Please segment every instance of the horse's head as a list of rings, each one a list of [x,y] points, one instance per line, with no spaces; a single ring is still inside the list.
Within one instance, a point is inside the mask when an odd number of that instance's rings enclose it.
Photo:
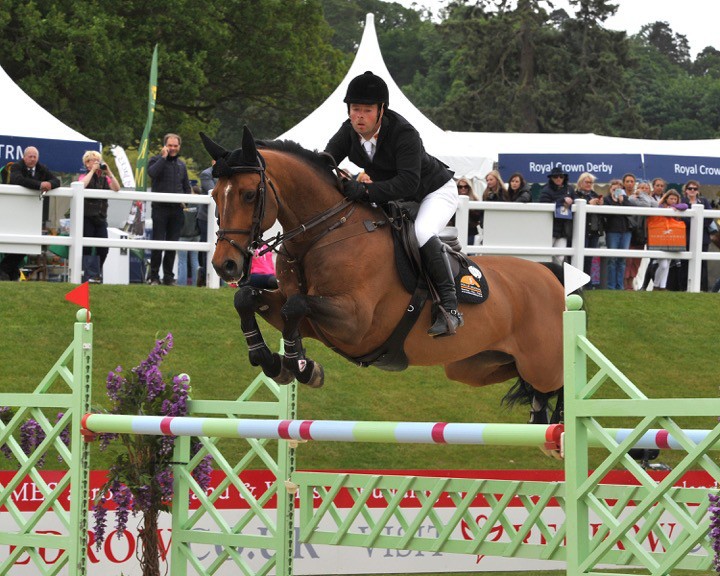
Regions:
[[[213,176],[218,180],[212,194],[217,206],[219,227],[216,246],[212,261],[213,266],[220,277],[227,281],[236,281],[248,277],[253,250],[258,247],[264,231],[271,226],[274,221],[275,215],[266,215],[267,185],[264,158],[258,153],[254,138],[248,128],[244,126],[242,148],[229,152],[201,132],[201,137],[207,151],[215,161],[213,168]]]

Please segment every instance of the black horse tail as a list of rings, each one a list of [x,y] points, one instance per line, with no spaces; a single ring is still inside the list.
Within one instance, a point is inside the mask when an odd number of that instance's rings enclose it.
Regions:
[[[550,262],[541,262],[541,264],[550,270],[555,276],[562,285],[564,285],[564,271],[563,267],[552,261]]]
[[[530,423],[543,424],[554,424],[562,422],[564,414],[564,388],[562,387],[556,391],[545,393],[537,391],[527,382],[520,376],[517,381],[504,396],[501,401],[501,405],[506,405],[511,408],[516,405],[521,404],[531,406],[531,414]],[[555,406],[549,405],[549,401],[555,397]]]
[[[501,405],[506,405],[511,408],[517,405],[531,404],[533,399],[538,392],[526,381],[521,377],[519,377],[516,382],[503,397],[501,401]]]

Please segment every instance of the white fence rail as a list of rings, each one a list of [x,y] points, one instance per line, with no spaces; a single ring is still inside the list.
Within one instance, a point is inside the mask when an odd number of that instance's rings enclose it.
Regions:
[[[129,191],[116,192],[84,189],[82,183],[74,182],[71,186],[53,190],[47,195],[71,198],[71,228],[68,236],[42,236],[40,217],[35,229],[25,234],[0,228],[0,253],[12,246],[22,245],[30,249],[49,244],[69,246],[69,280],[74,283],[80,283],[82,275],[82,247],[113,247],[129,249],[151,249],[201,251],[207,253],[209,263],[212,257],[217,229],[214,202],[210,196]],[[667,258],[689,260],[688,273],[688,291],[700,292],[700,277],[702,260],[720,261],[720,252],[702,252],[703,219],[708,218],[720,218],[720,210],[704,210],[703,205],[695,205],[685,212],[672,212],[672,216],[681,216],[690,222],[691,233],[689,251],[667,252],[655,250],[627,250],[585,247],[585,226],[587,215],[592,213],[652,216],[669,216],[669,209],[628,207],[592,206],[579,199],[573,205],[574,219],[572,248],[553,248],[550,241],[545,245],[534,244],[522,245],[467,245],[468,209],[481,209],[485,211],[485,218],[491,218],[494,211],[526,213],[543,213],[550,223],[555,205],[537,203],[521,204],[473,201],[461,195],[456,221],[460,241],[468,254],[529,256],[549,259],[553,256],[565,256],[570,258],[572,265],[582,269],[584,258],[593,256],[612,257]],[[106,239],[83,237],[84,198],[101,198],[110,200],[153,201],[208,205],[208,242],[158,241],[132,238],[120,239]],[[12,208],[14,199],[38,198],[38,192],[13,185],[0,185],[0,210],[7,215]],[[207,287],[219,288],[219,279],[212,266],[207,265]],[[509,226],[508,234],[516,232],[519,239],[523,235]]]

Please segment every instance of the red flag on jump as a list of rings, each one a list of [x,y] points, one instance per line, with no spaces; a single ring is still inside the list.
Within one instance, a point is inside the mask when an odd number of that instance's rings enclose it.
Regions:
[[[89,313],[90,309],[89,282],[85,282],[74,289],[65,295],[66,300],[86,309]]]

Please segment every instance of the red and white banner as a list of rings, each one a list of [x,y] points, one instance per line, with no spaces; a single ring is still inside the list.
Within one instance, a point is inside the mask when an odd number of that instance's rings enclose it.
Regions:
[[[303,544],[298,542],[295,547],[294,570],[297,575],[329,574],[367,574],[551,570],[564,569],[564,563],[558,562],[371,548],[361,548]],[[96,549],[93,532],[89,534],[88,575],[109,575],[140,576],[141,572],[137,560],[137,526],[141,517],[130,518],[125,536],[119,539],[114,528],[115,518],[112,510],[107,517],[107,537],[100,549]],[[511,471],[433,471],[419,470],[397,471],[364,470],[356,472],[421,476],[440,476],[552,482],[565,479],[562,471],[515,470]],[[29,477],[13,491],[13,501],[23,515],[29,517],[43,502],[42,493]],[[227,488],[214,503],[230,525],[241,517],[249,505],[235,488]],[[240,475],[248,491],[257,498],[273,483],[273,475],[267,471],[248,471]],[[167,562],[171,541],[171,519],[169,514],[161,514],[158,532],[163,563]],[[678,486],[716,488],[712,478],[704,472],[685,474]],[[544,521],[551,531],[564,522],[564,513],[557,503],[553,502],[541,513]],[[222,553],[222,546],[194,545],[192,549],[203,565],[207,565]],[[49,511],[36,528],[36,532],[63,534],[62,523]],[[37,570],[27,554],[22,554],[11,572],[13,576],[35,576]],[[268,558],[267,550],[240,550],[241,557],[252,567],[259,568]],[[479,525],[487,520],[491,510],[480,496],[470,509]],[[528,511],[520,503],[507,509],[506,516],[519,527],[527,517]],[[12,533],[19,529],[8,510],[0,508],[0,531]],[[379,518],[385,505],[384,498],[378,493],[370,497],[367,504],[374,518]],[[401,504],[406,518],[411,518],[413,509],[422,505],[414,494],[408,493]],[[448,499],[436,504],[436,511],[443,520],[449,519],[454,511],[453,503]],[[91,499],[105,482],[105,471],[91,472]],[[677,528],[674,519],[661,517],[660,528],[671,541]],[[488,534],[490,541],[508,541],[509,537],[499,522]],[[258,521],[251,521],[244,529],[245,534],[266,535],[267,529]],[[39,549],[39,554],[50,566],[58,560],[58,550]],[[615,484],[636,483],[628,473],[619,472],[607,481]],[[237,574],[237,567],[231,559],[216,573],[220,576]],[[662,545],[651,532],[644,544],[647,550],[662,550]],[[50,486],[60,478],[60,472],[45,471],[40,474]],[[206,514],[197,524],[196,529],[217,530]],[[545,541],[537,529],[528,534],[526,542],[541,544]],[[434,535],[435,527],[428,521],[419,528],[420,534]],[[341,495],[336,503],[340,508],[352,506],[352,498]],[[0,483],[6,486],[13,476],[13,472],[0,472]],[[459,526],[457,537],[472,538],[467,527]],[[222,481],[222,474],[214,473],[210,492]],[[389,524],[386,529],[388,533],[402,534],[402,527]],[[7,558],[11,547],[0,545],[0,558]],[[192,509],[198,508],[198,503],[196,497],[190,501]],[[590,524],[596,531],[600,522]],[[362,529],[361,517],[356,526]],[[65,492],[63,506],[68,504]]]

